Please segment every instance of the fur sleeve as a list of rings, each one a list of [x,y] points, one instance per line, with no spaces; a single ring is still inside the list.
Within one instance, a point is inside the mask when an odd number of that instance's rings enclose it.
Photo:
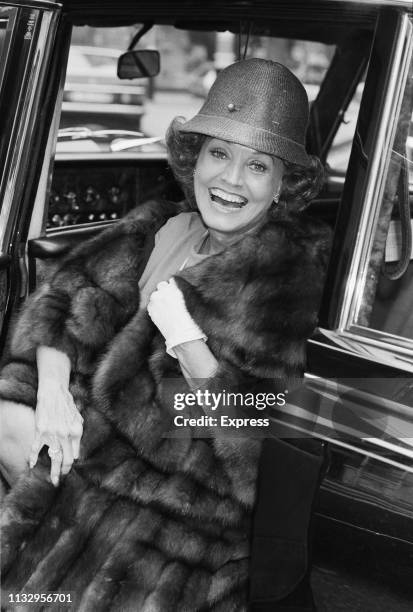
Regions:
[[[164,220],[165,208],[156,203],[151,202],[136,209],[117,224],[79,246],[69,253],[49,282],[40,287],[27,301],[15,324],[6,363],[0,374],[0,397],[34,406],[36,402],[37,376],[35,365],[36,348],[41,345],[53,347],[67,354],[71,360],[73,370],[86,374],[90,373],[91,365],[102,350],[134,313],[139,305],[139,293],[138,282],[147,234],[158,229]]]
[[[201,277],[198,271],[201,267],[195,266],[181,272],[177,278],[177,284],[183,292],[189,312],[208,337],[209,346],[221,365],[217,376],[239,378],[256,380],[277,378],[285,381],[302,375],[305,367],[305,343],[316,327],[328,258],[330,242],[330,231],[325,225],[303,216],[278,220],[263,227],[258,234],[245,237],[237,245],[207,259],[203,264]]]

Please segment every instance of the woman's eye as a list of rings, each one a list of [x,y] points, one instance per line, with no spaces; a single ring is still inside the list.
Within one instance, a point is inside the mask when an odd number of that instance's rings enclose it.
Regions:
[[[226,153],[224,150],[215,148],[213,149],[211,149],[210,152],[212,156],[218,159],[225,159],[226,157]]]
[[[258,161],[253,161],[251,162],[250,163],[250,167],[256,172],[264,172],[267,170],[267,166],[263,163]]]

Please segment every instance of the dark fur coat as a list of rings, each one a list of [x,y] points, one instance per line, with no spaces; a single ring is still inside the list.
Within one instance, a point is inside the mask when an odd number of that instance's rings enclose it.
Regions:
[[[165,353],[164,341],[144,311],[139,311],[138,281],[147,236],[177,211],[149,203],[70,254],[50,282],[32,295],[17,324],[8,361],[0,377],[0,396],[35,406],[36,396],[35,348],[40,344],[53,346],[69,354],[72,364],[71,391],[85,419],[80,458],[57,490],[49,482],[47,457],[28,475],[20,479],[7,498],[3,518],[2,553],[3,589],[74,593],[73,610],[128,610],[151,612],[211,610],[225,612],[246,610],[247,604],[251,515],[255,503],[257,468],[262,443],[257,437],[164,437],[174,412],[164,396],[166,379],[179,376],[177,362]],[[225,251],[179,273],[176,278],[192,317],[208,336],[208,343],[220,366],[208,388],[236,389],[245,379],[252,385],[260,379],[297,377],[304,371],[305,341],[315,327],[327,253],[328,231],[302,214],[300,218],[280,217]]]

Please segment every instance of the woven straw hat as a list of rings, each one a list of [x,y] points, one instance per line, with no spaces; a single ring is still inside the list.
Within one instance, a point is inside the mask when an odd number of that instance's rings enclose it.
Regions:
[[[306,92],[300,81],[284,65],[268,60],[254,58],[234,63],[219,73],[199,113],[180,127],[180,131],[200,133],[246,146],[261,152],[276,156],[289,162],[305,166],[309,165],[309,158],[305,150],[305,137],[309,115],[309,106]]]

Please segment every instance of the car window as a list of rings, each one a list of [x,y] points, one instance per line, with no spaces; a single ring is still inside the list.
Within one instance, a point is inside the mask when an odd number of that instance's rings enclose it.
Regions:
[[[22,194],[27,173],[25,175],[25,162],[31,155],[31,147],[36,141],[33,130],[33,116],[36,112],[36,100],[43,85],[42,61],[47,54],[46,37],[50,29],[54,26],[52,13],[47,10],[26,7],[20,10],[14,6],[2,6],[0,10],[0,84],[2,96],[0,98],[0,113],[2,124],[0,132],[0,166],[2,170],[0,185],[0,250],[9,248],[9,232],[13,231],[13,220],[18,214],[22,201]],[[15,120],[16,113],[21,113],[24,108],[24,116],[22,120]],[[23,172],[23,181],[18,173]]]
[[[382,189],[375,218],[371,220],[373,230],[370,242],[366,244],[366,259],[362,255],[357,276],[359,283],[354,297],[352,315],[350,323],[357,326],[357,332],[372,337],[370,331],[384,332],[379,337],[381,341],[389,342],[400,347],[412,345],[405,340],[413,340],[413,250],[407,243],[406,232],[411,231],[413,202],[413,155],[412,148],[413,126],[413,60],[410,59],[406,73],[399,78],[405,82],[399,98],[394,101],[396,109],[394,124],[387,127],[392,132],[391,143],[385,162],[385,172],[383,176]],[[403,258],[403,249],[408,249],[405,270],[400,269]],[[405,206],[407,218],[403,220],[402,206]]]
[[[172,118],[178,114],[189,116],[196,113],[220,69],[235,61],[238,51],[237,35],[227,32],[205,32],[183,31],[170,26],[156,26],[142,39],[140,46],[159,50],[161,57],[161,73],[149,82],[145,79],[131,81],[119,80],[116,74],[116,60],[128,46],[133,35],[140,26],[123,28],[105,28],[75,27],[69,56],[64,97],[66,101],[89,100],[96,105],[90,108],[73,107],[73,114],[69,105],[63,107],[61,127],[98,126],[103,129],[110,128],[143,130],[147,136],[163,136]],[[246,57],[266,57],[286,64],[303,82],[311,101],[315,99],[336,47],[315,42],[257,36],[249,38]],[[132,118],[124,117],[130,111],[128,104],[136,105]],[[104,97],[101,84],[111,84]],[[108,103],[105,115],[98,102]],[[117,103],[123,104],[124,108],[113,106]],[[67,117],[68,113],[71,121],[70,126]],[[241,48],[246,43],[241,40]]]
[[[219,70],[233,62],[246,48],[246,57],[264,57],[285,63],[302,81],[307,91],[310,101],[315,99],[335,51],[335,46],[311,41],[255,36],[241,37],[229,32],[188,31],[165,25],[156,25],[139,41],[139,48],[158,49],[161,59],[160,75],[150,79],[120,80],[117,76],[117,58],[127,49],[132,38],[141,25],[130,27],[110,28],[74,27],[67,70],[56,159],[88,155],[116,157],[119,153],[141,156],[156,156],[166,164],[166,152],[163,140],[171,120],[178,115],[190,118],[199,110]],[[139,185],[135,176],[114,172],[105,176],[93,167],[83,176],[77,172],[67,173],[54,181],[48,214],[48,228],[54,228],[119,218],[150,191],[144,175],[139,178]],[[125,185],[135,185],[131,192],[125,193]],[[120,207],[118,197],[114,198],[113,193],[122,194]]]

